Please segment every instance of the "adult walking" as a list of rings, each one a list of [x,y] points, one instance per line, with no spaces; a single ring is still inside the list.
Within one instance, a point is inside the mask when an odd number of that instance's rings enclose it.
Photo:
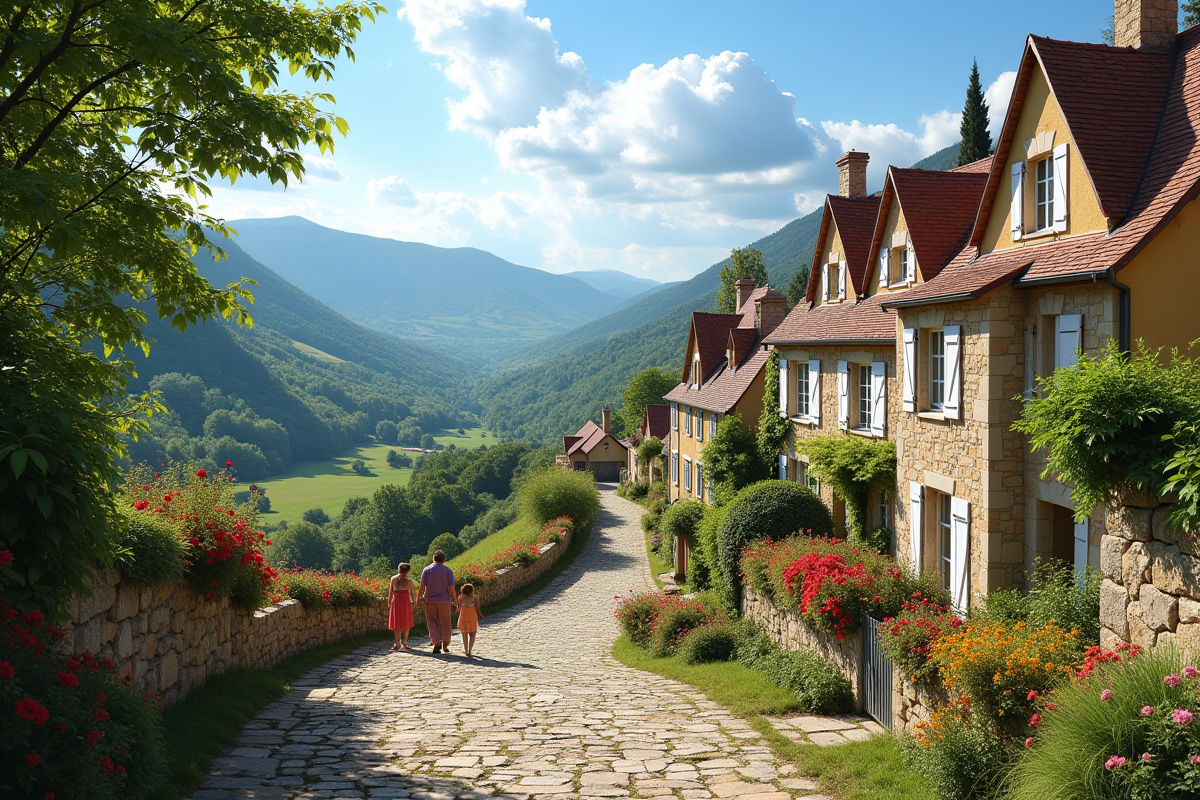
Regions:
[[[422,570],[418,600],[425,599],[425,616],[434,655],[444,651],[448,654],[452,636],[451,615],[452,602],[457,602],[457,593],[455,587],[455,576],[453,570],[445,565],[445,552],[438,550],[433,554],[434,562]]]

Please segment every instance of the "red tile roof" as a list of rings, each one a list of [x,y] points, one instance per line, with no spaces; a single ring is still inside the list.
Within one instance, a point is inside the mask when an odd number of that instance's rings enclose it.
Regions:
[[[842,242],[842,258],[847,263],[848,277],[854,287],[862,285],[868,262],[868,257],[880,202],[880,195],[845,197],[838,195],[827,195],[821,225],[816,242],[806,297],[810,303],[815,301],[820,287],[820,271],[816,262],[823,252],[831,223],[835,226]]]
[[[987,175],[990,171],[992,166],[993,156],[990,155],[970,163],[950,169],[949,172],[956,173],[980,173]]]
[[[738,365],[736,370],[732,371],[724,368],[724,361],[719,370],[701,385],[699,389],[693,389],[691,384],[680,383],[663,399],[719,413],[726,413],[734,407],[761,371],[767,360],[769,353],[761,347],[755,347],[750,352],[749,356]],[[751,425],[756,424],[757,420],[745,420],[746,424]]]
[[[896,335],[895,313],[882,308],[881,301],[890,295],[875,295],[857,303],[833,303],[816,305],[798,304],[781,324],[763,341],[767,344],[774,345],[802,344],[894,342]]]
[[[739,314],[716,314],[705,312],[693,312],[687,351],[692,353],[693,343],[700,357],[701,379],[706,378],[724,361],[729,329],[740,324],[743,316]],[[683,382],[695,383],[695,377],[691,375],[691,360],[684,364]]]
[[[571,455],[577,452],[587,454],[609,434],[600,426],[590,419],[584,426],[580,428],[576,436],[564,436],[564,449],[567,455]],[[576,440],[568,445],[568,440]]]
[[[641,428],[646,435],[664,440],[669,434],[669,424],[670,420],[669,405],[665,404],[649,404],[645,406]]]

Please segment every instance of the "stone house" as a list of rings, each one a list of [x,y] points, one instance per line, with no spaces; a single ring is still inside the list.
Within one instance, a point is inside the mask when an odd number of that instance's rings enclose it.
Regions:
[[[748,429],[755,430],[763,405],[764,370],[769,354],[762,345],[763,337],[773,331],[785,315],[786,298],[770,286],[758,287],[752,279],[742,279],[736,282],[736,314],[693,312],[686,350],[682,381],[663,398],[669,403],[670,427],[668,439],[664,440],[668,466],[668,500],[694,499],[711,503],[711,485],[703,473],[703,446],[716,432],[718,423],[728,413],[738,413]]]
[[[1114,340],[1124,351],[1140,340],[1152,349],[1184,348],[1200,336],[1200,274],[1191,255],[1200,244],[1200,140],[1200,27],[1175,35],[1176,3],[1165,0],[1117,0],[1117,46],[1073,43],[1029,36],[993,158],[941,175],[891,168],[887,178],[860,284],[854,278],[856,266],[821,242],[806,307],[796,309],[767,342],[788,354],[789,370],[800,361],[798,347],[815,350],[822,334],[832,341],[843,331],[867,330],[863,319],[892,318],[894,373],[885,371],[888,436],[897,442],[898,468],[894,550],[918,570],[939,572],[960,611],[995,589],[1022,583],[1037,558],[1053,556],[1083,566],[1099,566],[1104,517],[1098,510],[1077,524],[1069,486],[1040,477],[1045,463],[1011,427],[1041,378]],[[847,228],[833,202],[825,211],[831,223],[840,223],[838,248],[846,252]],[[796,417],[794,374],[779,412]],[[846,310],[822,309],[836,298]],[[815,428],[797,422],[797,437]]]
[[[615,482],[619,480],[621,471],[625,468],[628,458],[628,443],[618,439],[610,433],[611,411],[607,407],[602,410],[602,422],[599,426],[591,419],[573,435],[563,437],[564,454],[556,459],[562,467],[577,470],[591,470],[598,482]]]

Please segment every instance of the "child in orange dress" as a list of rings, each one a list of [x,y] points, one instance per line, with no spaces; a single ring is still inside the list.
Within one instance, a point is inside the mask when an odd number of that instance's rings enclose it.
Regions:
[[[395,642],[391,650],[410,649],[407,641],[409,632],[413,625],[413,609],[416,587],[412,580],[407,577],[412,567],[408,562],[398,564],[398,573],[390,578],[388,594],[389,614],[389,628],[394,631]]]
[[[471,657],[478,629],[478,623],[483,615],[479,612],[478,600],[474,595],[474,588],[472,584],[466,583],[461,588],[458,600],[458,608],[459,614],[457,626],[462,636],[466,656]]]

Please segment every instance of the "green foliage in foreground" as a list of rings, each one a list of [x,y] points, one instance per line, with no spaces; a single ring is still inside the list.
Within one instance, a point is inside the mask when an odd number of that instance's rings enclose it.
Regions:
[[[712,483],[713,500],[716,505],[725,505],[742,489],[751,484],[771,477],[771,471],[763,463],[755,436],[744,424],[739,413],[735,412],[724,416],[719,423],[716,433],[702,449],[706,476]]]
[[[564,470],[549,468],[529,476],[521,485],[518,495],[519,504],[524,514],[541,525],[559,516],[569,516],[580,530],[589,528],[600,507],[600,501],[593,474],[586,470]]]
[[[650,368],[638,373],[631,378],[623,393],[621,406],[613,416],[613,431],[617,436],[628,435],[637,430],[641,423],[646,405],[663,403],[665,394],[672,390],[680,381],[679,373]]]

